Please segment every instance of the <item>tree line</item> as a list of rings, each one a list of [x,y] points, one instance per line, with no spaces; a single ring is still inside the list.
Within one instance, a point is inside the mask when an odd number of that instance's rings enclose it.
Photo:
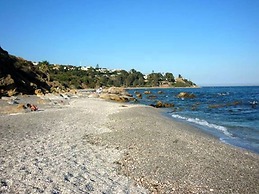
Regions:
[[[95,68],[91,67],[86,69],[82,69],[82,67],[67,65],[52,65],[47,61],[41,61],[37,66],[40,70],[44,72],[48,81],[56,81],[60,82],[63,86],[71,88],[79,89],[86,88],[95,88],[103,86],[112,87],[110,86],[123,87],[158,87],[162,86],[175,87],[187,87],[196,86],[193,82],[189,80],[183,79],[180,74],[176,79],[173,74],[169,72],[165,73],[157,73],[153,72],[147,75],[145,75],[139,71],[132,69],[130,71],[122,70],[116,70],[112,71],[105,68],[100,68],[98,64]]]

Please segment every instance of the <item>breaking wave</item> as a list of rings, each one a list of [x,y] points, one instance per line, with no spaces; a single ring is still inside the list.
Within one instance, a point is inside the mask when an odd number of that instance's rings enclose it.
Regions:
[[[185,120],[185,121],[197,124],[203,126],[214,129],[216,129],[216,130],[221,132],[225,135],[229,137],[232,137],[232,134],[228,131],[226,127],[210,123],[205,120],[204,120],[197,118],[190,118],[182,116],[175,114],[173,114],[172,117],[178,119]]]

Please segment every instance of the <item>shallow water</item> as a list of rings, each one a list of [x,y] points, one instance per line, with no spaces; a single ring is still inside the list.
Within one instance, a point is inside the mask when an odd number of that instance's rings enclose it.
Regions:
[[[259,86],[252,86],[248,87],[214,87],[192,88],[149,89],[132,89],[127,91],[135,96],[135,91],[142,93],[142,99],[139,99],[139,103],[148,105],[155,104],[158,100],[167,103],[172,103],[176,106],[167,109],[167,114],[169,114],[171,118],[192,124],[207,132],[217,137],[221,140],[227,143],[254,151],[254,152],[259,153],[259,103]],[[181,92],[186,92],[195,94],[196,98],[189,99],[177,98],[177,95]],[[151,91],[151,94],[143,94],[147,90]]]

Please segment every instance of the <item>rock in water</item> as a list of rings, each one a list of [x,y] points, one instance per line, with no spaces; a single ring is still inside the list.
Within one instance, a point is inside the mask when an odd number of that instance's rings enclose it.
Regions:
[[[182,92],[178,94],[177,97],[180,98],[195,98],[196,97],[195,94],[184,92]]]

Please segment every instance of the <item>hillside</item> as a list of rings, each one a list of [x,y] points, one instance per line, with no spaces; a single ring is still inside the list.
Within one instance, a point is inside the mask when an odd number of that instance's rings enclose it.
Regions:
[[[40,89],[44,92],[50,91],[50,87],[47,83],[45,79],[46,75],[36,67],[31,62],[16,56],[11,55],[0,47],[0,96],[7,95],[15,95],[16,93],[33,94],[35,94],[34,93],[36,89]]]
[[[40,62],[36,65],[22,58],[11,55],[0,47],[0,96],[4,96],[8,95],[11,96],[19,93],[28,94],[34,94],[36,90],[44,93],[57,91],[56,92],[64,91],[68,89],[96,88],[101,86],[106,87],[110,87],[114,86],[119,87],[196,87],[196,84],[189,80],[184,79],[180,74],[176,79],[173,74],[169,72],[165,73],[158,73],[152,72],[151,74],[145,75],[140,72],[133,69],[129,71],[123,70],[111,70],[97,66],[96,68],[90,67],[87,68],[68,65],[52,65],[45,61]]]

